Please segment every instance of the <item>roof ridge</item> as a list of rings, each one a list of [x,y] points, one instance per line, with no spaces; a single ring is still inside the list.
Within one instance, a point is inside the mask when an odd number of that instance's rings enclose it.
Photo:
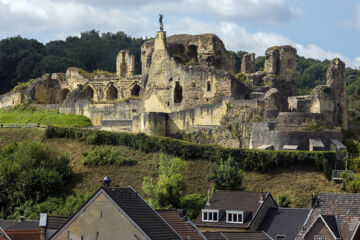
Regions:
[[[289,209],[294,210],[309,210],[309,211],[312,209],[308,208],[292,208],[280,207],[277,209],[282,209],[291,210]]]

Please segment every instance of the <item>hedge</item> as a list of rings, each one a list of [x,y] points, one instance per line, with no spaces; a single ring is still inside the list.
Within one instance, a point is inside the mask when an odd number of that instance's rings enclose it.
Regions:
[[[225,148],[217,145],[201,144],[193,143],[172,138],[167,137],[151,136],[141,133],[136,134],[121,132],[122,133],[103,131],[82,129],[53,127],[48,127],[45,134],[47,138],[67,138],[74,139],[94,145],[121,145],[147,152],[162,152],[171,155],[177,156],[186,159],[205,159],[214,162],[219,162],[220,159],[227,159],[229,155],[233,157],[242,169],[249,171],[260,171],[265,172],[281,166],[311,166],[315,170],[322,171],[330,179],[332,170],[336,160],[336,153],[328,151],[318,151],[314,152],[306,151],[291,151],[263,150],[245,149]]]

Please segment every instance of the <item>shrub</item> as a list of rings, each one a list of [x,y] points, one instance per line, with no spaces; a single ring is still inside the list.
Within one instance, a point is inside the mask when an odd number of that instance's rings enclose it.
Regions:
[[[84,159],[83,157],[82,163],[86,166],[96,166],[113,165],[118,167],[123,166],[129,166],[134,165],[137,163],[136,161],[126,157],[125,156],[120,153],[122,152],[112,150],[110,147],[96,147],[95,149],[89,152],[87,152],[83,153]]]
[[[292,202],[290,197],[288,195],[284,194],[284,195],[279,196],[278,203],[279,207],[283,207],[287,208],[290,207]]]
[[[207,199],[206,195],[194,194],[189,194],[182,199],[181,204],[181,208],[185,210],[186,210],[186,212],[187,216],[194,220],[200,213],[205,204]]]
[[[69,182],[72,172],[69,162],[69,158],[65,155],[61,155],[45,145],[38,143],[29,143],[15,144],[8,144],[4,150],[0,152],[0,181],[1,185],[0,194],[0,204],[5,210],[5,217],[9,214],[18,206],[28,201],[35,203],[41,202],[52,196],[56,196],[65,191],[65,185]]]
[[[360,144],[357,140],[349,138],[345,138],[344,141],[343,140],[345,146],[346,146],[349,153],[357,154],[360,153]]]
[[[211,173],[208,177],[208,181],[213,181],[215,186],[215,189],[224,190],[239,190],[241,186],[241,184],[245,174],[237,165],[233,158],[230,155],[227,160],[223,161],[221,161],[219,165],[217,165],[213,168]]]
[[[247,81],[246,75],[244,73],[240,72],[236,74],[235,77],[241,81],[241,82],[246,83]]]
[[[193,58],[189,61],[188,61],[186,65],[190,66],[199,65],[199,63]]]
[[[10,91],[14,92],[20,90],[26,89],[29,85],[35,81],[35,79],[31,79],[27,82],[18,82],[16,86]]]
[[[332,169],[335,164],[336,156],[336,152],[320,151],[313,152],[305,151],[277,151],[263,150],[226,148],[215,145],[206,144],[199,144],[166,137],[148,136],[142,133],[135,134],[122,132],[120,133],[69,128],[53,127],[47,127],[45,134],[47,138],[69,138],[97,145],[121,145],[147,152],[162,152],[171,155],[187,159],[202,159],[214,162],[218,162],[222,159],[226,159],[230,156],[233,158],[240,168],[246,171],[268,171],[277,167],[286,166],[310,166],[317,170],[322,171],[329,178],[331,177]],[[86,138],[90,135],[92,135],[91,139]]]
[[[143,181],[143,188],[144,192],[149,199],[148,200],[151,205],[156,208],[179,208],[180,206],[181,200],[187,186],[185,180],[184,173],[187,169],[187,163],[179,158],[171,158],[164,155],[160,155],[159,176],[157,182],[153,184],[153,179],[151,178],[145,177]]]

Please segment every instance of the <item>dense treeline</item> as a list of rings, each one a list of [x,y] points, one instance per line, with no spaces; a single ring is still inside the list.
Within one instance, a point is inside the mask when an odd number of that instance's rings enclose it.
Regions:
[[[115,61],[118,51],[124,49],[128,49],[131,54],[135,55],[136,61],[135,71],[139,74],[141,70],[140,61],[140,47],[145,40],[141,38],[132,38],[128,36],[123,32],[114,33],[104,33],[100,35],[98,31],[92,30],[92,31],[81,33],[80,37],[68,37],[65,41],[59,40],[47,42],[45,45],[33,39],[26,39],[19,36],[0,40],[0,94],[10,91],[18,82],[26,82],[31,78],[35,78],[41,76],[41,74],[51,72],[65,72],[68,67],[72,66],[82,68],[88,71],[99,69],[115,72]]]

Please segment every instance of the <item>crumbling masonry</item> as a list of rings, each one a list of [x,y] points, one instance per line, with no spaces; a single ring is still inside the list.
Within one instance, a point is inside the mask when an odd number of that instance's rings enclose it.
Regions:
[[[331,61],[327,74],[326,85],[318,86],[307,96],[296,96],[296,49],[290,46],[275,46],[266,50],[264,72],[256,72],[254,53],[247,54],[242,58],[241,69],[247,80],[234,78],[234,59],[226,50],[222,41],[214,34],[191,35],[176,35],[166,38],[166,32],[160,30],[155,38],[144,43],[141,49],[142,75],[134,75],[135,58],[126,50],[119,51],[116,61],[116,73],[101,72],[89,73],[77,68],[70,68],[64,73],[47,74],[33,82],[27,89],[0,96],[0,106],[5,108],[22,102],[40,104],[44,107],[58,108],[61,113],[81,114],[90,118],[97,128],[116,131],[143,132],[152,135],[178,136],[186,133],[192,141],[216,143],[224,146],[267,149],[313,149],[320,150],[340,147],[337,140],[342,140],[341,128],[347,129],[345,65],[339,58]]]

